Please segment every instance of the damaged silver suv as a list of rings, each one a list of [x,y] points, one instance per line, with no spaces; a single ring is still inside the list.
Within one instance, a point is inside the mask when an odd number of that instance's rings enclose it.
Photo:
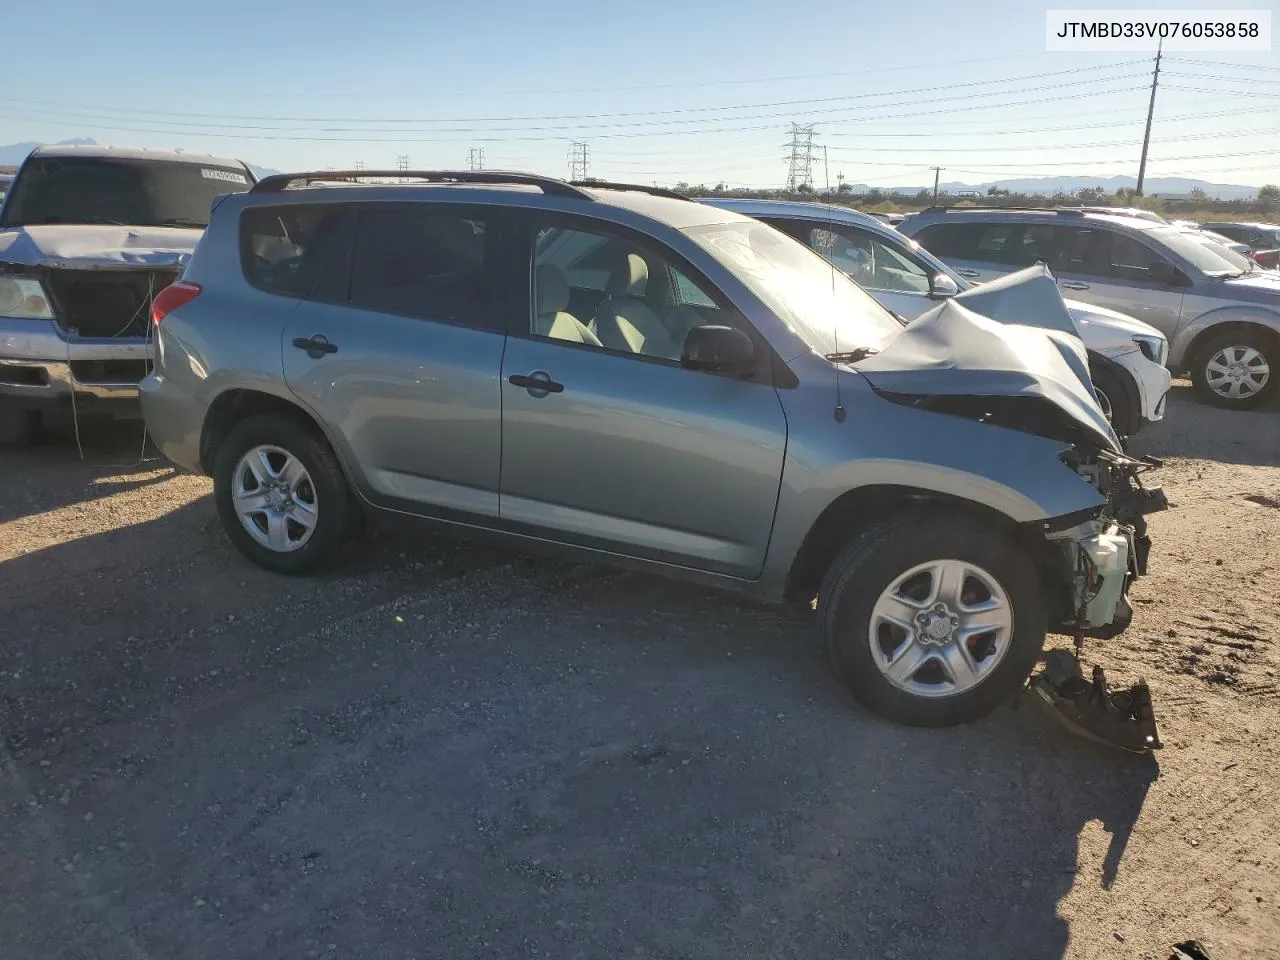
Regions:
[[[216,505],[230,539],[253,561],[276,572],[305,573],[334,557],[365,514],[415,518],[666,573],[778,602],[814,603],[834,666],[863,704],[896,721],[938,726],[977,718],[1019,689],[1037,661],[1047,630],[1106,637],[1126,629],[1131,615],[1125,589],[1144,570],[1149,546],[1143,515],[1164,504],[1137,476],[1153,464],[1126,456],[1091,391],[1084,347],[1051,277],[1038,267],[950,299],[906,326],[804,245],[756,220],[646,188],[496,173],[391,173],[281,175],[222,201],[183,276],[156,298],[157,367],[140,385],[147,426],[162,452],[178,465],[213,476]],[[312,189],[313,180],[342,182],[340,189]],[[360,176],[414,182],[353,183]]]
[[[77,145],[36,148],[22,164],[0,210],[0,436],[21,440],[35,435],[47,414],[103,415],[128,418],[139,417],[137,383],[145,373],[151,357],[149,314],[153,297],[176,278],[201,235],[215,196],[249,189],[254,175],[238,161],[187,153]]]

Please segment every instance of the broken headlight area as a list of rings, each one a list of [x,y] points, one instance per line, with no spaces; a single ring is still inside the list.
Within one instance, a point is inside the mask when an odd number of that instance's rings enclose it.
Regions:
[[[1019,396],[941,394],[931,395],[905,395],[876,390],[880,396],[892,402],[922,410],[963,418],[1086,448],[1097,447],[1100,438],[1047,397],[1033,395]]]
[[[54,319],[47,293],[39,278],[14,271],[0,271],[0,316],[24,319]]]
[[[1098,510],[1045,522],[1044,533],[1057,567],[1071,587],[1061,615],[1060,628],[1078,637],[1110,638],[1126,630],[1133,615],[1126,594],[1131,581],[1146,574],[1151,542],[1147,532],[1146,515],[1168,508],[1168,502],[1161,488],[1144,486],[1141,476],[1161,463],[1151,458],[1136,459],[1110,450],[1075,446],[1060,454],[1064,463],[1097,488],[1106,501]]]

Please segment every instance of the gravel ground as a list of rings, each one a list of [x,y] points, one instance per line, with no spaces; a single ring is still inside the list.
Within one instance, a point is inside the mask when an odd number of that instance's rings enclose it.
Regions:
[[[268,575],[239,558],[219,530],[206,482],[137,458],[137,431],[116,430],[78,458],[73,444],[0,454],[0,956],[23,958],[585,957],[1166,958],[1171,942],[1197,936],[1216,960],[1280,956],[1280,749],[1275,740],[1280,599],[1280,412],[1229,414],[1191,403],[1179,383],[1167,423],[1141,438],[1140,449],[1170,458],[1160,477],[1177,509],[1153,518],[1153,573],[1135,589],[1138,616],[1128,635],[1085,651],[1119,683],[1150,680],[1167,747],[1153,758],[1134,758],[1068,735],[1025,698],[971,727],[941,731],[900,729],[865,714],[830,675],[809,620],[663,580],[402,533],[377,535],[329,575],[303,580]]]

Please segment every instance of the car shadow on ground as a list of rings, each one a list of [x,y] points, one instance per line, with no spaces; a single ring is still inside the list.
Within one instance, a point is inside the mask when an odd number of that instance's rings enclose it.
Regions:
[[[880,722],[857,707],[828,670],[808,617],[768,610],[711,591],[589,565],[572,565],[405,532],[376,537],[325,576],[297,580],[260,572],[232,552],[205,496],[157,519],[33,552],[0,564],[0,579],[22,586],[0,599],[9,639],[0,648],[3,802],[1,806],[0,913],[10,956],[304,957],[313,955],[576,956],[1062,958],[1069,936],[1057,905],[1074,885],[1107,886],[1124,870],[1123,853],[1157,767],[1067,736],[1026,700],[968,728],[920,731]],[[1079,862],[1079,835],[1097,821],[1113,840],[1101,862]]]
[[[78,503],[84,503],[119,492],[162,482],[175,475],[176,469],[149,444],[144,445],[141,425],[125,422],[101,424],[82,432],[80,448],[69,429],[49,429],[37,445],[0,445],[0,474],[5,481],[0,488],[0,523]]]

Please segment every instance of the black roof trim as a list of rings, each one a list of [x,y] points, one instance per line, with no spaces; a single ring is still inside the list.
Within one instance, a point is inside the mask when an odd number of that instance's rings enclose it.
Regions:
[[[494,171],[430,171],[408,170],[350,170],[346,171],[319,171],[271,175],[257,182],[249,192],[257,194],[282,192],[291,183],[300,181],[311,182],[355,182],[370,178],[421,181],[442,184],[515,185],[537,186],[547,195],[592,200],[590,195],[563,180],[529,174]],[[365,184],[369,186],[393,186],[398,184]]]

